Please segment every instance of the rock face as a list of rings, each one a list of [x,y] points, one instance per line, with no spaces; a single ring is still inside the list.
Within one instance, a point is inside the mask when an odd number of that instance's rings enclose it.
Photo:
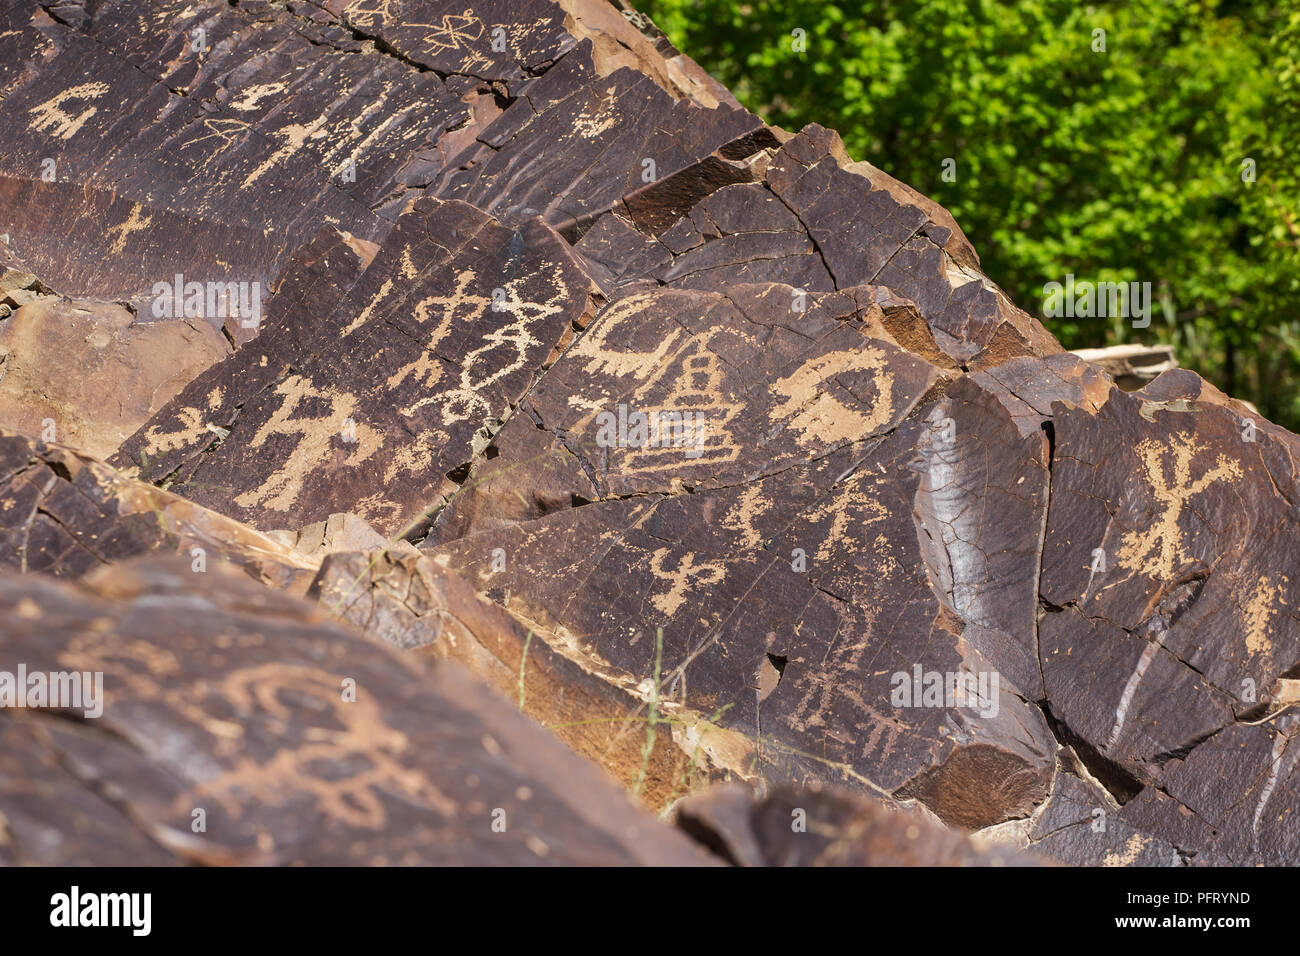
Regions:
[[[92,576],[83,589],[7,575],[0,579],[0,604],[8,621],[0,653],[25,662],[29,671],[100,673],[108,702],[100,720],[71,715],[1,717],[0,806],[8,826],[0,857],[6,863],[112,864],[121,862],[235,864],[443,864],[447,863],[703,865],[711,861],[703,850],[654,821],[592,767],[448,664],[430,673],[412,659],[335,626],[321,607],[279,594],[236,574],[194,574],[183,562],[116,567]]]
[[[917,814],[897,810],[860,796],[815,785],[800,790],[782,786],[757,802],[743,785],[724,785],[684,801],[678,809],[678,826],[736,866],[1033,866],[1039,861],[1001,846],[979,847],[956,832],[939,827]]]
[[[813,125],[796,134],[763,125],[634,11],[591,0],[451,4],[422,0],[48,2],[0,10],[0,265],[25,276],[1,320],[0,505],[4,661],[100,662],[111,687],[103,724],[0,713],[0,730],[43,771],[41,794],[67,794],[58,818],[0,766],[8,861],[975,863],[1016,862],[1020,848],[1073,864],[1297,864],[1296,676],[1300,676],[1297,439],[1181,369],[1130,393],[1060,345],[981,273],[976,252],[947,211],[868,163],[851,160],[835,133]],[[310,698],[335,715],[316,766]],[[52,850],[30,848],[40,830],[81,835]],[[86,781],[103,778],[128,795],[109,807]],[[141,601],[166,612],[132,641]],[[625,805],[615,781],[679,830]],[[334,702],[345,675],[365,689],[355,704]],[[187,828],[200,799],[211,815],[206,837]],[[120,563],[156,552],[180,552],[174,565]],[[210,607],[210,621],[185,623],[184,606]],[[133,678],[118,655],[149,663]],[[797,809],[818,826],[790,828]]]
[[[66,302],[46,295],[19,307],[0,329],[0,414],[11,427],[38,436],[49,428],[51,437],[102,459],[111,456],[119,446],[196,375],[232,351],[217,329],[205,323],[188,324],[184,319],[138,325],[128,310],[116,304]]]

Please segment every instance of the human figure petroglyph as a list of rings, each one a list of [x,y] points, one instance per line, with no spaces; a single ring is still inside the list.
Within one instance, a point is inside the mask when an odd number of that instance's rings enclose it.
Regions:
[[[423,348],[418,356],[397,370],[387,381],[388,388],[397,388],[412,378],[424,389],[430,388],[440,380],[445,364],[432,354],[448,332],[458,316],[469,323],[483,315],[491,299],[469,291],[478,277],[473,270],[463,270],[457,274],[452,292],[445,295],[433,295],[422,298],[412,309],[412,316],[424,334]],[[410,416],[417,409],[435,401],[435,397],[426,395],[402,410],[402,414]],[[386,280],[375,301],[385,297],[392,283]]]
[[[1189,501],[1217,482],[1239,478],[1242,474],[1240,464],[1222,454],[1218,455],[1213,465],[1194,480],[1191,475],[1191,464],[1204,447],[1191,436],[1179,434],[1173,437],[1168,447],[1150,438],[1139,442],[1135,449],[1139,462],[1139,471],[1161,509],[1160,513],[1142,529],[1127,532],[1122,536],[1118,562],[1123,569],[1144,573],[1156,579],[1166,579],[1172,576],[1178,567],[1190,560],[1184,548],[1184,537],[1179,521]],[[1170,452],[1167,470],[1165,452]]]
[[[481,39],[484,32],[484,25],[471,8],[467,8],[460,14],[444,14],[440,22],[436,24],[410,23],[406,25],[414,28],[428,30],[424,37],[430,53],[446,50],[455,50],[467,48],[472,43]]]
[[[878,499],[867,493],[866,486],[874,486],[883,483],[879,477],[868,472],[859,471],[848,479],[842,490],[809,508],[806,514],[807,520],[819,523],[829,516],[832,520],[831,526],[819,544],[814,556],[816,562],[829,561],[840,548],[853,548],[866,543],[865,528],[889,518],[889,512]],[[851,558],[860,559],[865,555],[856,551]]]
[[[506,296],[498,301],[468,293],[466,286],[458,284],[457,292],[444,303],[444,321],[448,322],[456,309],[467,306],[477,310],[471,322],[497,314],[510,315],[515,320],[491,329],[481,337],[484,344],[466,354],[461,360],[457,385],[438,395],[424,397],[401,411],[407,415],[428,404],[441,404],[443,413],[443,421],[450,424],[476,417],[490,417],[502,410],[493,408],[485,390],[536,360],[533,349],[543,343],[533,333],[532,328],[564,310],[567,291],[561,266],[555,264],[550,271],[507,281],[500,285]],[[551,294],[545,301],[526,301],[523,297],[524,285],[538,281],[549,285]],[[435,299],[435,304],[443,304],[442,299]]]
[[[105,235],[115,237],[109,251],[113,254],[119,254],[124,250],[127,239],[131,234],[144,231],[152,222],[152,214],[141,218],[142,206],[137,202],[132,207],[127,219],[118,225],[106,230]]]

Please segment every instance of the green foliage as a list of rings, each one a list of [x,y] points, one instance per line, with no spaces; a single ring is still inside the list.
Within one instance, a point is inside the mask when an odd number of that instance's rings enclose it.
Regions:
[[[1083,6],[1071,0],[886,0],[860,3],[805,0],[652,0],[644,8],[667,34],[764,119],[793,131],[812,121],[839,130],[853,158],[868,160],[948,207],[975,245],[987,273],[1023,308],[1041,314],[1044,284],[1072,273],[1081,281],[1151,281],[1156,304],[1150,328],[1136,331],[1121,319],[1045,319],[1067,348],[1131,342],[1173,342],[1181,362],[1295,430],[1300,421],[1300,169],[1292,152],[1300,142],[1300,0],[1231,3],[1202,0],[1139,0]],[[1242,180],[1245,158],[1255,160],[1256,182]],[[945,158],[955,159],[955,182],[942,179]],[[793,30],[806,30],[806,51],[796,51]],[[1094,50],[1098,30],[1104,30],[1105,51]]]

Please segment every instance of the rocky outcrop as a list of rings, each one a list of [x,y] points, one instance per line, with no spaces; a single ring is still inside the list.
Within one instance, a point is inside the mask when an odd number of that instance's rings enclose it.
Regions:
[[[229,619],[230,649],[199,648],[206,631],[139,652],[173,663],[121,688],[113,739],[46,719],[0,722],[52,768],[122,754],[137,832],[102,855],[270,862],[482,861],[751,863],[992,862],[1019,859],[994,841],[1075,864],[1297,863],[1294,684],[1299,669],[1296,438],[1183,370],[1168,371],[1131,393],[1060,345],[981,272],[977,252],[944,209],[845,150],[835,133],[814,125],[795,134],[763,125],[633,11],[590,0],[454,6],[429,0],[127,2],[50,2],[0,13],[2,263],[33,278],[0,341],[52,343],[56,361],[23,344],[0,399],[0,554],[11,598],[98,616],[113,636],[135,600],[206,601]],[[377,709],[341,711],[327,760],[372,767],[327,786],[297,759],[313,725],[286,723],[287,699],[323,692],[355,660]],[[521,841],[498,840],[469,806],[515,810],[426,764],[422,745],[450,746],[481,785],[538,794]],[[154,551],[244,572],[228,601],[204,578],[118,564]],[[229,778],[213,839],[172,841],[202,780]],[[594,811],[613,785],[590,762],[683,831],[677,835],[618,803],[654,848]],[[142,728],[172,725],[213,772],[186,772]],[[288,674],[310,659],[330,680],[248,686],[238,674],[264,667]],[[370,713],[376,735],[353,757],[345,713]],[[446,728],[415,727],[406,707],[447,708]],[[53,775],[93,817],[96,797],[63,769]],[[473,744],[490,721],[515,743],[497,752]],[[467,669],[510,704],[481,691],[450,691]],[[104,370],[72,385],[67,369],[92,355]],[[314,814],[305,829],[283,835],[285,807]],[[524,754],[547,747],[566,761],[554,772]],[[560,794],[556,780],[570,769],[590,792]],[[390,835],[413,826],[423,835],[407,848]],[[236,634],[277,632],[246,649]],[[789,829],[796,808],[818,825]]]

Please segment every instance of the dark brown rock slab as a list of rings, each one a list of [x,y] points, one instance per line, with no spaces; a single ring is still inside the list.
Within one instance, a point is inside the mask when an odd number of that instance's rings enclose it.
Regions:
[[[489,0],[472,5],[446,0],[415,0],[397,4],[390,0],[313,0],[326,10],[337,13],[344,25],[367,36],[377,37],[403,57],[440,74],[463,74],[487,80],[518,80],[540,72],[571,49],[577,41],[565,28],[565,10],[560,4],[542,0]]]
[[[450,84],[366,45],[344,43],[338,47],[301,33],[301,21],[280,7],[265,6],[257,12],[212,0],[194,5],[166,0],[143,11],[136,3],[99,4],[76,27],[50,22],[40,32],[57,48],[5,96],[6,135],[0,149],[7,175],[34,188],[63,185],[105,194],[97,203],[122,205],[124,213],[94,220],[74,206],[40,202],[44,223],[26,221],[36,213],[17,209],[12,229],[35,270],[67,250],[48,245],[54,236],[76,235],[87,247],[79,262],[120,256],[134,236],[168,261],[134,270],[131,256],[114,267],[134,275],[116,277],[131,293],[182,272],[199,281],[217,278],[270,281],[293,251],[328,222],[367,240],[385,234],[407,188],[428,182],[435,140],[476,115],[463,98],[475,84],[465,81]],[[237,253],[242,245],[257,268],[251,271],[222,252],[221,229],[249,232],[263,240],[226,240]],[[218,230],[207,253],[191,262],[185,247],[200,243],[208,226]],[[71,294],[101,294],[68,285]]]
[[[300,593],[306,590],[320,564],[273,539],[161,489],[131,479],[96,460],[62,446],[48,444],[20,435],[0,431],[0,566],[19,572],[38,572],[55,577],[78,578],[101,567],[155,552],[180,552],[197,569],[226,560],[268,585]]]
[[[18,861],[157,863],[160,859],[201,864],[708,864],[708,854],[634,806],[629,795],[449,662],[430,670],[412,658],[367,641],[337,624],[317,605],[275,593],[237,574],[194,575],[186,565],[166,562],[118,566],[77,587],[34,576],[0,575],[0,604],[7,625],[0,634],[0,660],[7,671],[24,664],[28,673],[68,671],[102,673],[102,715],[82,717],[85,710],[5,709],[0,720],[6,740],[17,736],[28,758],[23,779],[0,771],[0,801],[9,849]],[[85,805],[108,791],[127,822],[126,832],[104,832],[112,817]],[[41,807],[31,799],[33,790],[72,795]],[[79,816],[101,824],[80,832],[66,827]],[[55,852],[42,847],[51,830],[63,837]]]
[[[966,835],[938,826],[923,815],[837,788],[812,785],[806,788],[778,787],[758,799],[748,787],[727,784],[687,798],[674,808],[678,827],[738,866],[907,866],[946,867],[1035,866],[1043,863],[1031,854],[997,846],[983,847]]]
[[[1140,804],[1122,808],[1093,780],[1063,771],[1056,779],[1052,796],[1035,816],[1027,831],[1027,847],[1053,859],[1074,865],[1112,867],[1183,866],[1195,851],[1195,843],[1184,843],[1182,847],[1157,834],[1168,827],[1134,826],[1130,811],[1143,809]],[[1162,814],[1170,807],[1159,807],[1156,814]],[[1168,797],[1162,797],[1165,804],[1175,804]]]
[[[666,204],[681,212],[725,180],[726,159],[739,160],[773,141],[759,120],[746,111],[725,105],[706,111],[690,100],[676,99],[648,76],[626,66],[604,76],[593,59],[591,42],[584,40],[571,54],[522,89],[522,95],[478,135],[479,142],[434,181],[436,195],[463,200],[507,221],[537,215],[568,236],[639,190],[667,189],[678,198]]]
[[[258,329],[250,331],[260,334],[261,341],[249,347],[237,363],[221,363],[191,380],[176,396],[127,439],[112,460],[115,464],[155,482],[165,481],[222,439],[246,402],[269,385],[282,370],[277,355],[299,360],[328,341],[340,328],[327,320],[354,289],[378,250],[328,226],[294,254]]]
[[[773,158],[765,178],[769,187],[799,218],[818,247],[838,287],[878,283],[915,302],[944,349],[957,360],[965,362],[990,345],[1001,330],[1021,342],[1020,354],[1043,355],[1061,350],[1050,334],[1034,319],[1014,306],[978,269],[977,259],[946,219],[936,223],[934,204],[920,199],[871,167],[855,171],[837,135],[813,124],[782,146]]]
[[[0,174],[0,228],[9,238],[4,252],[17,265],[41,277],[48,286],[66,296],[125,303],[147,319],[151,317],[159,282],[171,287],[178,273],[188,282],[233,282],[257,283],[267,300],[276,280],[275,262],[281,238],[236,226],[204,222],[103,190],[71,183],[34,181],[21,177]],[[220,326],[231,310],[215,309],[208,315],[204,296],[205,318]]]
[[[140,829],[128,815],[65,766],[59,753],[48,745],[49,737],[33,722],[0,718],[0,865],[83,866],[119,866],[129,861],[144,866],[176,865],[180,862]]]
[[[872,288],[816,297],[776,283],[728,287],[726,291],[648,290],[613,301],[529,394],[518,415],[492,440],[492,457],[477,464],[473,479],[439,519],[438,539],[470,533],[476,514],[490,515],[490,522],[537,516],[549,508],[589,500],[740,485],[828,455],[893,428],[944,378],[944,371],[902,348],[890,333],[888,311],[907,307]],[[547,476],[532,502],[517,494],[518,479],[536,470]],[[555,456],[545,458],[538,430],[556,437]]]
[[[525,395],[548,362],[589,313],[588,280],[556,234],[537,219],[512,228],[463,203],[420,199],[401,219],[368,269],[326,319],[307,324],[298,312],[213,369],[162,412],[123,448],[148,480],[173,476],[175,488],[201,504],[261,528],[296,528],[339,512],[355,512],[387,536],[411,532],[455,485],[457,470],[468,464]],[[201,433],[214,418],[227,433],[218,444]]]
[[[1036,581],[1047,499],[1047,438],[1038,428],[1024,435],[998,395],[964,378],[939,400],[909,416],[912,397],[874,427],[852,423],[879,410],[883,391],[921,398],[938,375],[932,368],[912,387],[906,365],[865,368],[860,379],[814,376],[796,404],[808,427],[789,430],[800,449],[783,468],[766,465],[784,435],[760,421],[737,417],[749,431],[736,437],[735,476],[715,482],[690,479],[693,464],[681,454],[654,482],[607,491],[598,484],[611,471],[570,442],[574,429],[557,428],[569,457],[547,463],[544,479],[554,511],[538,516],[508,503],[510,486],[530,488],[528,459],[550,411],[590,417],[610,399],[605,377],[635,361],[662,362],[672,338],[656,325],[639,350],[615,349],[614,341],[637,342],[636,301],[650,318],[700,294],[663,292],[619,300],[606,311],[528,399],[537,416],[511,423],[533,442],[512,453],[509,427],[498,436],[501,453],[484,464],[496,488],[469,510],[480,529],[431,549],[436,559],[467,575],[481,591],[593,659],[630,674],[652,693],[709,719],[741,741],[752,770],[772,781],[824,780],[924,803],[945,822],[975,828],[1026,815],[1046,796],[1057,746],[1033,701],[1040,697],[1035,628]],[[768,371],[774,348],[755,356],[719,342],[716,352],[755,383],[790,382],[823,367],[826,349],[811,344],[800,351],[797,368]],[[772,286],[746,301],[735,288],[728,294],[759,330],[767,294],[784,306],[790,290]],[[568,486],[575,501],[563,502],[563,466],[572,460],[582,481]],[[564,375],[564,362],[590,362],[600,358],[581,381]],[[889,351],[885,339],[858,339],[852,349]],[[564,402],[547,400],[546,384],[563,382]],[[765,397],[781,390],[768,383],[743,394]],[[710,315],[708,329],[726,332],[721,312]],[[969,696],[944,691],[970,678]],[[813,343],[821,320],[804,316]],[[863,333],[836,321],[834,333]],[[490,519],[501,513],[516,516],[513,525]],[[819,421],[842,432],[821,435]]]
[[[1233,722],[1263,717],[1265,694],[1300,663],[1294,543],[1297,532],[1294,437],[1260,423],[1226,404],[1186,397],[1187,379],[1180,373],[1171,383],[1158,379],[1151,392],[1114,393],[1099,409],[1055,407],[1052,494],[1040,587],[1047,609],[1040,626],[1044,680],[1055,716],[1105,758],[1141,783],[1157,785],[1179,757]]]

